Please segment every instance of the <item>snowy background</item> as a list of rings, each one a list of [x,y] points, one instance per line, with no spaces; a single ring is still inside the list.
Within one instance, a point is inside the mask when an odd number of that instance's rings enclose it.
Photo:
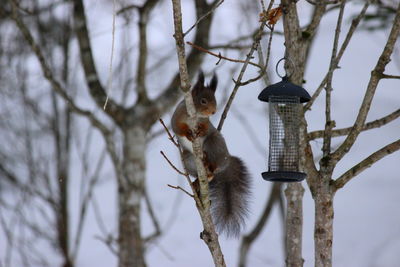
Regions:
[[[400,152],[386,157],[351,181],[336,194],[334,205],[335,211],[333,254],[334,267],[400,267]],[[166,136],[162,135],[151,141],[147,154],[148,166],[146,184],[163,231],[163,236],[149,247],[146,257],[149,266],[178,267],[212,266],[212,259],[206,246],[199,236],[202,226],[193,200],[180,192],[169,188],[166,184],[179,185],[187,188],[186,181],[172,170],[158,152],[162,150],[175,162],[179,162],[177,152]],[[233,110],[228,116],[222,131],[232,155],[240,156],[247,165],[253,179],[253,195],[251,205],[251,213],[245,232],[252,228],[259,217],[272,185],[262,179],[260,173],[266,170],[268,126],[265,104],[256,99],[264,85],[259,82],[241,88],[234,101]],[[382,50],[388,34],[387,29],[379,32],[360,31],[356,33],[340,64],[340,69],[336,70],[333,82],[333,117],[338,128],[351,126],[354,122],[371,72]],[[170,59],[160,71],[152,72],[147,81],[150,89],[150,96],[157,95],[159,86],[165,86],[177,69],[176,57],[172,35],[172,9],[170,1],[163,1],[156,8],[148,30],[150,51],[153,56],[148,65],[157,64],[157,55],[163,56],[168,55]],[[242,0],[224,2],[216,11],[212,29],[212,44],[224,43],[241,35],[251,33],[258,25],[258,16],[256,12],[243,10]],[[316,89],[327,71],[332,47],[337,11],[332,11],[323,19],[311,52],[304,86],[311,95]],[[273,213],[260,237],[253,245],[250,251],[248,266],[284,266],[282,222],[276,205]],[[86,1],[90,30],[98,71],[107,77],[108,64],[111,39],[111,7],[95,1]],[[362,133],[350,152],[339,164],[335,170],[334,177],[338,177],[349,168],[381,147],[399,138],[400,132],[400,119],[381,128]],[[76,266],[116,266],[117,259],[97,237],[102,235],[92,209],[90,209]],[[108,162],[104,167],[102,182],[95,192],[95,197],[100,207],[107,232],[116,232],[116,187],[111,166]],[[374,120],[394,111],[400,107],[400,82],[396,80],[381,80],[367,121]],[[313,232],[314,204],[307,186],[303,181],[305,189],[304,208],[303,254],[306,267],[313,265]],[[202,68],[209,74],[215,69],[219,77],[217,100],[221,100],[233,86],[231,79],[237,77],[228,72],[235,63],[222,62],[216,69],[217,59],[207,55]],[[324,102],[322,93],[306,116],[310,131],[322,129],[324,122]],[[221,244],[228,267],[237,265],[239,240],[228,240],[221,236]],[[284,55],[283,36],[275,35],[272,46],[271,67]],[[189,28],[194,22],[194,12],[192,1],[183,1],[184,29]],[[342,37],[347,33],[351,17],[361,9],[361,4],[349,4],[346,8]],[[400,71],[400,43],[385,73],[398,75]],[[298,4],[301,20],[307,22],[310,13],[309,4],[301,0]],[[71,220],[73,226],[77,216],[78,190],[76,196],[71,198]],[[147,214],[144,210],[143,231],[145,235],[152,232],[153,228]],[[251,137],[237,117],[238,113],[246,119],[257,138]],[[313,153],[318,157],[322,144],[321,140],[312,141]],[[125,39],[134,47],[137,43],[137,36],[133,34]],[[122,22],[117,19],[116,36],[122,35]],[[250,66],[245,78],[255,77],[256,73]],[[213,118],[214,123],[218,122],[223,104],[219,102],[220,111]],[[79,188],[80,180],[74,179],[70,188]],[[93,142],[103,143],[100,137],[94,133]],[[123,38],[117,37],[116,42],[117,51]],[[271,70],[273,83],[280,80]],[[336,137],[332,145],[338,144],[344,139]],[[275,30],[282,31],[281,20]],[[43,247],[50,254],[54,253],[51,248]],[[0,240],[0,256],[4,245]],[[72,160],[80,164],[78,156]],[[113,88],[113,93],[118,94],[118,88]],[[164,120],[169,122],[169,117],[165,115]],[[155,126],[154,133],[161,127]],[[267,40],[263,38],[264,49]],[[234,52],[231,57],[239,57]],[[98,148],[91,153],[99,153]],[[187,38],[194,37],[192,32]]]

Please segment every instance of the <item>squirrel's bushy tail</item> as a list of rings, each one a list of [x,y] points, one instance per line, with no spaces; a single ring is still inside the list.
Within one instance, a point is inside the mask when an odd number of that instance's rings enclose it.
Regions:
[[[245,219],[249,212],[248,208],[250,191],[250,179],[246,168],[242,160],[234,156],[230,156],[229,161],[229,165],[223,171],[215,173],[214,179],[209,183],[211,204],[211,211],[216,228],[219,233],[224,233],[229,237],[233,236],[238,237],[241,230],[245,223]]]

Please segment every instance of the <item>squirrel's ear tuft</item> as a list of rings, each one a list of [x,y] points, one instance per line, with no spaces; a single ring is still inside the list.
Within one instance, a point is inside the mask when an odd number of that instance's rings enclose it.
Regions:
[[[201,87],[204,86],[204,74],[202,70],[200,70],[198,77],[198,79],[196,83],[196,88],[197,86]]]
[[[193,88],[192,92],[195,96],[196,95],[201,92],[204,87],[204,73],[200,70],[198,77],[198,79],[196,83]]]
[[[218,79],[215,73],[214,74],[210,83],[209,88],[213,91],[215,92],[217,87],[218,81]]]

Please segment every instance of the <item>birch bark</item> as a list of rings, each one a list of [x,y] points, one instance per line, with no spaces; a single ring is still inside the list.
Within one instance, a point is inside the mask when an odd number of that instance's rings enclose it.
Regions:
[[[123,130],[124,140],[123,159],[121,172],[119,174],[123,177],[119,177],[118,181],[119,223],[119,235],[118,239],[119,249],[119,267],[129,267],[133,266],[142,267],[146,266],[144,258],[144,253],[142,236],[141,231],[141,202],[144,186],[146,164],[145,160],[146,138],[146,134],[145,130],[138,126],[134,126]]]

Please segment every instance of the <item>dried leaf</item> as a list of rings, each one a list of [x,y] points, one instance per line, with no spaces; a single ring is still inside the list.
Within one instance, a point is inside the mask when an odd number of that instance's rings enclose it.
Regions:
[[[260,22],[267,22],[268,25],[275,25],[282,15],[282,9],[281,7],[277,7],[277,8],[272,9],[268,12],[264,12],[260,13]]]

